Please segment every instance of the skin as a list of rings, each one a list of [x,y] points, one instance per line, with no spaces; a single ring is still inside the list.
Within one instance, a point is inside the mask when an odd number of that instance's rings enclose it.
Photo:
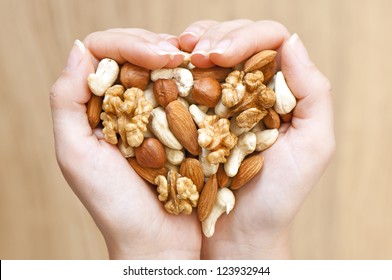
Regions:
[[[200,21],[189,26],[178,38],[165,34],[157,34],[139,29],[115,29],[91,34],[84,41],[86,49],[75,44],[69,56],[67,66],[52,88],[50,97],[57,159],[66,180],[90,213],[106,240],[110,259],[195,259],[202,258],[257,259],[290,258],[289,240],[290,226],[307,195],[325,170],[333,154],[335,145],[334,138],[330,83],[311,62],[303,45],[296,35],[290,36],[285,27],[276,22],[266,21],[253,22],[248,20],[237,20],[228,22]],[[174,216],[167,213],[157,198],[156,192],[137,175],[115,146],[104,141],[101,129],[92,130],[88,124],[85,104],[91,96],[86,83],[88,74],[92,73],[99,59],[110,57],[121,63],[127,61],[149,69],[179,66],[183,58],[179,49],[191,52],[192,63],[198,67],[209,67],[213,65],[233,66],[261,49],[278,49],[282,71],[291,90],[298,100],[291,124],[281,126],[279,140],[269,149],[263,152],[265,162],[262,171],[245,187],[235,192],[236,206],[229,216],[222,215],[217,224],[214,236],[208,239],[203,236],[196,214]]]

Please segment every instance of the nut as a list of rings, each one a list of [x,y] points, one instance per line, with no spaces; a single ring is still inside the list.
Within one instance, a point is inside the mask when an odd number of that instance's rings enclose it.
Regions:
[[[201,222],[203,222],[210,214],[214,206],[216,199],[217,195],[218,187],[216,176],[215,174],[209,178],[204,186],[199,199],[198,206],[197,211],[198,209],[198,217]]]
[[[224,169],[224,168],[223,164],[220,164],[218,169],[217,174],[216,172],[218,186],[221,188],[229,187],[231,183],[232,178],[228,177]]]
[[[227,68],[216,66],[215,67],[207,68],[195,68],[191,70],[191,72],[195,81],[204,78],[209,77],[214,79],[222,83],[232,70],[230,69],[232,68]]]
[[[108,58],[105,58],[100,61],[97,68],[96,73],[91,73],[88,77],[88,85],[93,94],[99,96],[103,96],[107,89],[108,89],[113,85],[117,78],[119,73],[119,67],[117,63],[113,60]]]
[[[256,70],[257,70],[268,64],[274,60],[276,55],[276,51],[270,50],[264,50],[249,58],[244,64],[244,71],[246,72],[250,72]]]
[[[291,112],[289,113],[280,115],[281,121],[284,123],[290,123],[292,121],[293,113]]]
[[[252,178],[258,174],[262,167],[264,162],[264,157],[258,154],[256,154],[245,159],[242,163],[239,169],[237,174],[232,180],[230,188],[234,190],[241,188],[242,187],[249,182]]]
[[[167,172],[166,168],[161,168],[157,169],[151,168],[145,168],[140,166],[137,162],[135,158],[129,158],[127,159],[129,163],[138,175],[148,182],[152,184],[155,184],[155,178],[160,175],[166,176]]]
[[[197,189],[199,193],[202,189],[204,185],[204,175],[202,167],[200,163],[197,159],[189,158],[185,158],[181,164],[179,172],[183,176],[190,178],[197,188]]]
[[[136,87],[142,90],[146,89],[149,83],[149,75],[150,71],[148,69],[141,67],[137,66],[127,62],[121,67],[120,74],[120,81],[123,86],[127,89],[128,88]]]
[[[256,137],[256,151],[260,151],[260,152],[265,150],[272,146],[276,141],[278,137],[279,133],[277,129],[265,129],[267,130],[260,131],[255,133]]]
[[[202,230],[204,235],[208,238],[212,237],[215,231],[215,226],[217,221],[222,214],[226,212],[227,216],[231,212],[234,207],[235,203],[235,198],[233,193],[230,189],[226,188],[218,189],[216,200],[210,214],[202,223]]]
[[[244,72],[242,71],[235,70],[229,74],[225,80],[225,84],[224,82],[221,87],[222,89],[222,99],[221,101],[224,106],[228,107],[232,107],[239,103],[242,99],[244,96],[246,88],[245,87],[243,83]]]
[[[135,156],[135,152],[133,147],[129,146],[130,145],[126,142],[125,142],[120,138],[117,145],[122,155],[126,158],[133,157]]]
[[[276,102],[274,106],[274,110],[279,114],[286,114],[292,111],[293,109],[296,105],[296,100],[294,96],[289,88],[281,71],[280,71],[276,73],[275,82],[275,86]]]
[[[202,148],[202,151],[200,155],[199,156],[199,160],[201,164],[205,177],[209,177],[216,173],[218,170],[219,164],[213,164],[208,161],[208,157],[211,152],[207,149],[206,148]]]
[[[122,140],[127,142],[130,146],[135,147],[139,146],[142,142],[144,138],[143,133],[147,130],[147,126],[152,108],[151,104],[145,99],[143,91],[137,88],[133,88],[127,89],[124,93],[124,87],[121,85],[115,85],[106,91],[102,107],[104,112],[100,113],[104,128],[103,131],[106,141],[113,144],[117,144],[117,138],[116,133],[119,133]]]
[[[176,100],[178,96],[178,91],[177,86],[174,80],[170,79],[158,79],[158,80],[154,82],[153,89],[154,96],[159,105],[163,106],[161,107],[166,107],[170,102]]]
[[[87,115],[90,126],[93,129],[99,124],[100,120],[100,116],[102,109],[102,107],[103,97],[92,94],[90,99],[87,104]]]
[[[167,68],[162,68],[164,69],[159,69],[151,71],[151,75],[150,76],[152,81],[154,81],[154,82],[159,79],[175,79],[176,84],[178,89],[179,95],[183,97],[188,96],[193,85],[193,78],[192,74],[189,69],[181,68],[175,68],[171,69]]]
[[[231,153],[227,159],[227,161],[224,165],[224,170],[225,168],[226,174],[230,177],[234,177],[237,173],[240,166],[244,158],[255,150],[256,146],[256,135],[251,132],[246,132],[239,137],[237,145],[232,149]]]
[[[168,123],[170,129],[178,140],[184,147],[187,150],[193,155],[200,155],[201,149],[197,142],[198,136],[197,129],[189,111],[184,107],[180,101],[175,100],[170,103],[166,108],[166,115]]]
[[[266,84],[270,82],[276,73],[278,69],[278,68],[275,58],[274,60],[261,68],[258,70],[262,71],[262,72],[264,76],[264,83]],[[268,84],[267,86],[269,87]]]
[[[156,168],[161,168],[165,166],[166,160],[166,154],[164,146],[162,145],[160,141],[154,138],[148,138],[144,139],[143,143],[139,146],[135,148],[135,156],[138,163],[141,167]]]
[[[188,215],[192,212],[192,207],[196,207],[198,202],[199,196],[196,187],[190,179],[185,177],[181,177],[177,172],[173,171],[169,171],[167,177],[161,175],[156,177],[155,182],[158,185],[157,190],[159,194],[158,199],[163,202],[165,202],[165,210],[172,214],[177,215],[181,213]]]
[[[166,116],[164,109],[162,107],[158,107],[154,109],[153,109],[151,113],[151,121],[149,124],[149,128],[151,131],[161,142],[163,144],[167,147],[176,150],[180,150],[183,148],[180,142],[178,141],[169,128],[168,122]]]
[[[217,80],[210,77],[206,77],[195,81],[194,84],[192,92],[192,96],[195,102],[201,105],[206,105],[204,106],[212,107],[216,106],[220,98],[221,94],[221,89],[220,84]]]
[[[263,122],[268,129],[274,129],[274,128],[278,129],[280,126],[280,118],[278,114],[271,108],[268,108],[268,114],[263,118]]]

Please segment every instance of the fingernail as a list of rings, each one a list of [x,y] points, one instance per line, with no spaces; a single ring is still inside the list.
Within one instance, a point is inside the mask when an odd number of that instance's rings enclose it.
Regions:
[[[288,43],[289,45],[292,49],[297,58],[302,64],[307,65],[312,65],[313,63],[310,58],[306,49],[302,42],[297,33],[295,33],[289,38]]]
[[[181,37],[188,36],[195,37],[199,37],[199,34],[196,33],[191,31],[186,31],[188,32],[184,32],[179,36]]]
[[[231,44],[231,40],[230,40],[227,39],[220,42],[215,46],[213,50],[210,51],[210,53],[222,54],[229,48]]]
[[[74,41],[74,44],[72,49],[68,57],[66,69],[69,71],[73,71],[77,69],[79,65],[82,60],[84,55],[86,52],[86,48],[84,44],[79,40],[78,39]]]
[[[149,48],[159,55],[163,55],[163,56],[167,55],[172,59],[175,57],[173,56],[179,55],[183,56],[183,53],[170,43],[166,41],[160,41],[157,45],[151,44],[148,45]]]
[[[199,42],[198,42],[192,54],[193,55],[199,54],[205,56],[209,56],[210,46],[210,41],[208,40],[203,40]]]

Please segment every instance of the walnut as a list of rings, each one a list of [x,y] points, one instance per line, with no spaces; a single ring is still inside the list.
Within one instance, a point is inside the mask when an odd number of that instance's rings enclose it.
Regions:
[[[226,162],[226,157],[230,155],[230,150],[235,146],[237,142],[237,138],[234,134],[230,132],[230,121],[225,118],[220,118],[215,115],[207,115],[201,123],[200,123],[198,131],[199,135],[198,140],[199,145],[203,148],[205,148],[210,151],[207,157],[207,161],[212,164],[222,163]]]
[[[234,106],[230,108],[230,112],[228,113],[228,117],[231,117],[246,110],[251,108],[255,108],[263,112],[264,112],[266,108],[271,108],[275,103],[276,98],[275,93],[272,89],[266,87],[263,83],[264,77],[262,72],[258,70],[248,73],[244,76],[243,83],[246,89],[242,99]]]
[[[237,126],[241,128],[246,128],[250,129],[254,127],[258,122],[266,116],[268,112],[267,110],[263,108],[259,109],[255,108],[250,108],[240,113],[235,119]]]
[[[181,213],[188,215],[192,213],[192,208],[197,206],[199,195],[197,188],[193,183],[192,180],[186,177],[183,177],[175,171],[169,171],[167,177],[160,175],[155,178],[155,183],[158,185],[157,190],[159,194],[158,199],[163,202],[165,202],[165,208],[167,212],[177,215]]]
[[[232,107],[239,103],[242,99],[244,97],[245,91],[245,87],[243,83],[244,74],[245,74],[243,71],[235,70],[229,74],[225,80],[225,84],[224,82],[221,86],[222,90],[222,104],[228,107]]]
[[[146,99],[142,90],[134,87],[126,90],[126,92],[122,85],[114,85],[105,92],[105,96],[102,107],[104,112],[100,113],[104,128],[103,131],[106,141],[112,144],[117,144],[118,141],[116,133],[118,133],[123,142],[128,144],[131,147],[137,147],[142,143],[144,138],[143,134],[147,129],[147,125],[149,121],[149,117],[152,110],[152,105]],[[128,146],[124,144],[125,147]]]

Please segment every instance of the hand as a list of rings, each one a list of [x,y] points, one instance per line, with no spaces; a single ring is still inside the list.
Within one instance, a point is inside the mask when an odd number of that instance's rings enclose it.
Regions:
[[[234,66],[256,52],[265,49],[278,49],[281,67],[289,87],[297,99],[297,105],[293,112],[292,123],[282,125],[277,142],[270,148],[262,153],[265,158],[263,170],[245,187],[235,192],[236,205],[230,215],[222,215],[217,223],[214,236],[209,239],[203,238],[201,258],[247,258],[268,258],[290,258],[289,241],[290,225],[305,199],[307,195],[325,170],[333,154],[335,146],[333,124],[333,115],[330,84],[310,60],[304,46],[296,34],[290,37],[286,29],[278,23],[268,21],[252,22],[243,20],[219,23],[208,21],[198,22],[190,26],[180,37],[180,47],[192,52],[192,63],[199,67],[209,67],[213,65],[226,66]]]
[[[101,129],[92,130],[88,123],[85,104],[90,98],[91,94],[87,86],[87,76],[94,71],[94,66],[100,58],[109,57],[121,63],[127,61],[149,69],[164,67],[175,67],[182,62],[183,56],[179,54],[177,39],[163,35],[159,35],[139,29],[117,29],[92,34],[85,39],[86,48],[80,41],[76,41],[69,56],[67,66],[53,87],[50,95],[55,141],[56,155],[63,174],[70,186],[88,210],[102,233],[108,246],[110,258],[156,259],[171,258],[187,259],[200,257],[201,241],[200,225],[195,214],[188,216],[174,216],[167,213],[158,200],[156,192],[137,175],[117,148],[104,140]]]

